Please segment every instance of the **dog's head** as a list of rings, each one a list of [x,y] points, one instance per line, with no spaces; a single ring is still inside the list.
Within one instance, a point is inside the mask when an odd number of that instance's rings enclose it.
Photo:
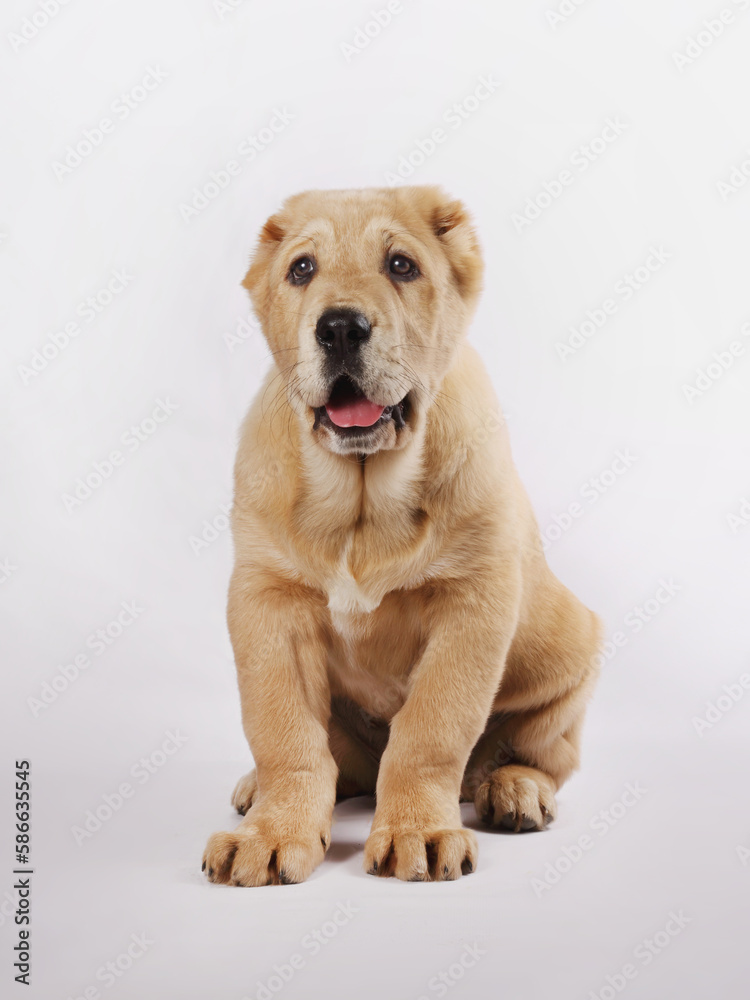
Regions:
[[[245,280],[292,408],[306,421],[316,442],[334,452],[366,454],[404,446],[425,419],[465,330],[480,289],[482,264],[476,237],[463,206],[432,187],[307,192],[293,197],[265,225]]]

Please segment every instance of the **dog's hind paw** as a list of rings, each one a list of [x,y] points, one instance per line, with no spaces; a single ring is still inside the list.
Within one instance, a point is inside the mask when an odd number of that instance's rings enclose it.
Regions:
[[[488,825],[517,832],[543,830],[556,815],[555,788],[552,778],[535,768],[514,764],[509,764],[496,769],[478,789],[475,798],[475,809],[480,819]]]
[[[231,800],[232,805],[240,815],[246,815],[252,805],[257,793],[257,782],[255,769],[253,769],[241,778],[235,787]]]

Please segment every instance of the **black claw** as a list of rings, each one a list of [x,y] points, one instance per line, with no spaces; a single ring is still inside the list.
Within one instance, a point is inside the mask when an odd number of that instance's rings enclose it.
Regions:
[[[444,865],[443,874],[445,876],[447,876],[449,873],[449,869],[447,865]]]
[[[206,863],[207,862],[203,861],[201,869],[202,872],[205,872],[206,868]]]
[[[284,870],[280,870],[278,874],[279,883],[283,885],[294,884],[294,880],[288,876]]]
[[[209,878],[212,878],[214,874],[214,872],[213,868],[209,868],[208,870],[208,874]]]
[[[473,863],[468,858],[464,860],[462,866],[462,870],[463,874],[471,874],[474,870]]]

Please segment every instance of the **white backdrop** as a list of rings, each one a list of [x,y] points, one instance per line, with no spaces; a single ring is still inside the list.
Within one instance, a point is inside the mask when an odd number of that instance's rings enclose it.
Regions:
[[[750,2],[539,0],[452,4],[439,0],[262,4],[256,0],[68,0],[5,3],[1,17],[3,138],[0,264],[3,286],[3,531],[0,552],[4,655],[0,941],[3,996],[205,1000],[418,997],[588,998],[741,996],[750,878],[750,809],[748,798],[750,472],[748,468],[750,125],[747,109]],[[480,870],[456,883],[415,885],[368,878],[360,865],[373,802],[359,799],[338,808],[331,853],[306,885],[242,891],[207,885],[198,868],[207,834],[234,825],[228,794],[249,765],[223,613],[232,553],[226,517],[237,428],[268,361],[240,283],[258,227],[286,195],[308,188],[382,185],[436,182],[466,201],[476,219],[487,261],[486,289],[470,337],[485,357],[511,428],[515,457],[548,540],[552,568],[607,622],[607,660],[586,727],[583,769],[559,794],[560,818],[543,836],[480,833]],[[13,762],[32,761],[32,986],[15,984]]]

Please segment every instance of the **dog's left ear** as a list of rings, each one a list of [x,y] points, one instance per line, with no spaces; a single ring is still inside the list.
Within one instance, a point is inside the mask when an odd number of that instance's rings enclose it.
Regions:
[[[450,199],[438,189],[432,189],[434,200],[431,213],[431,222],[434,233],[442,245],[450,263],[454,278],[461,294],[467,300],[474,300],[482,288],[483,261],[478,239],[470,216],[461,201]]]
[[[279,246],[285,235],[285,228],[280,215],[270,216],[261,230],[257,244],[251,259],[249,268],[242,282],[243,286],[249,291],[254,308],[260,319],[264,321],[267,310],[270,288],[268,278],[268,273],[271,262]]]

